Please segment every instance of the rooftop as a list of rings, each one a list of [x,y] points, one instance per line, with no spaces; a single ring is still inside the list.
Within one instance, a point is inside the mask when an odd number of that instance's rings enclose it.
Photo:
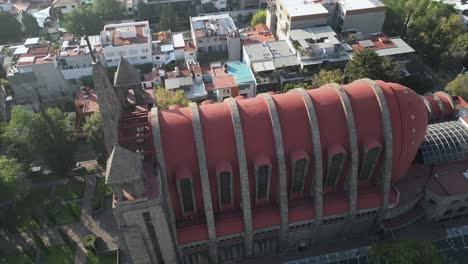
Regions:
[[[328,15],[328,10],[321,4],[315,2],[317,1],[307,0],[280,0],[281,3],[286,10],[288,14],[290,17],[294,17],[314,15]]]
[[[84,54],[89,54],[90,52],[86,42],[83,37],[79,38],[75,38],[72,36],[62,38],[62,42],[59,50],[57,50],[57,55],[62,57],[67,56],[74,56]],[[101,48],[101,44],[99,35],[98,35],[88,37],[92,48],[93,48],[94,52],[100,52]]]
[[[20,56],[16,64],[16,66],[29,66],[35,64],[42,64],[53,63],[55,55],[53,53],[53,49],[51,45],[52,44],[42,44],[44,45],[40,45],[33,47],[29,48],[27,53]]]
[[[377,53],[381,56],[388,56],[400,54],[411,53],[415,52],[415,50],[400,38],[388,38],[385,34],[381,33],[369,34],[363,34],[352,31],[350,32],[345,32],[340,35],[341,42],[344,49],[349,52],[354,52],[359,51],[365,48],[371,48],[375,49]]]
[[[468,192],[468,178],[464,174],[468,169],[468,165],[466,161],[462,161],[457,163],[449,163],[433,167],[433,173],[428,185],[431,190],[441,196],[446,196],[460,194]]]
[[[229,62],[227,63],[228,67],[228,73],[232,75],[234,78],[237,85],[237,86],[245,84],[249,84],[255,81],[254,77],[251,73],[249,68],[248,65],[242,62]]]
[[[237,27],[232,19],[229,14],[220,14],[216,15],[211,15],[195,17],[190,17],[191,25],[196,37],[219,36],[224,36],[228,35],[233,32],[237,31]]]
[[[80,109],[82,113],[87,114],[93,113],[99,111],[99,107],[98,102],[97,95],[95,90],[85,89],[78,89],[77,93],[76,94],[75,103]]]
[[[100,35],[102,43],[104,47],[111,46],[120,46],[136,44],[140,44],[149,43],[151,36],[148,21],[142,21],[140,22],[134,22],[115,24],[110,24],[106,25]]]
[[[385,7],[385,6],[381,1],[377,0],[340,0],[340,2],[342,6],[346,11],[357,10],[368,9],[380,7]]]
[[[271,42],[263,43],[247,45],[246,44],[245,48],[247,55],[248,55],[253,66],[254,71],[262,71],[275,70],[271,68],[282,68],[292,66],[298,66],[299,62],[296,56],[291,50],[286,42],[287,41],[275,41]]]
[[[219,68],[213,68],[213,73],[212,80],[214,87],[214,89],[222,89],[236,87],[236,82],[234,78],[231,74],[224,72],[223,68],[217,67]]]
[[[263,24],[259,24],[254,28],[256,29],[245,33],[241,33],[242,44],[244,45],[261,42],[261,43],[265,42],[276,41],[275,37],[271,34],[270,30],[267,25]]]

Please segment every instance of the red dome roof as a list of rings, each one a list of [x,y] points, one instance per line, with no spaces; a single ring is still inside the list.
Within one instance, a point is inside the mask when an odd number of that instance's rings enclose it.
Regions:
[[[371,85],[364,81],[358,81],[342,87],[349,100],[353,113],[347,112],[342,98],[336,90],[330,86],[325,86],[318,89],[307,90],[316,112],[323,160],[323,175],[314,175],[314,165],[311,161],[304,184],[304,190],[311,190],[314,177],[325,177],[329,152],[335,149],[351,152],[348,122],[352,114],[354,121],[360,169],[364,150],[369,146],[385,146],[381,108],[378,98]],[[390,118],[393,157],[391,179],[393,183],[404,175],[412,161],[425,134],[427,123],[427,114],[424,102],[415,92],[399,84],[375,81],[381,87]],[[159,124],[168,182],[171,193],[176,218],[182,217],[179,198],[177,192],[177,172],[183,170],[191,172],[197,210],[204,211],[199,164],[192,120],[193,117],[189,107],[159,111]],[[227,102],[212,104],[203,104],[198,108],[203,135],[204,147],[212,198],[213,210],[218,211],[217,168],[222,164],[229,164],[232,170],[233,180],[232,186],[234,207],[239,209],[240,197],[239,165],[236,147],[235,131],[230,108]],[[255,164],[266,160],[271,163],[270,201],[275,201],[277,196],[278,165],[272,119],[269,108],[263,95],[253,98],[236,101],[242,128],[245,152],[247,162],[250,193],[255,194]],[[304,155],[313,161],[314,156],[309,117],[303,98],[299,92],[291,91],[285,94],[270,95],[277,112],[282,138],[287,173],[288,191],[292,172],[291,156]],[[343,190],[351,161],[347,161],[339,178],[337,191]],[[376,163],[373,175],[383,163],[381,154]],[[372,206],[372,201],[360,203],[358,198],[358,208]],[[255,195],[250,195],[251,201],[255,205]]]

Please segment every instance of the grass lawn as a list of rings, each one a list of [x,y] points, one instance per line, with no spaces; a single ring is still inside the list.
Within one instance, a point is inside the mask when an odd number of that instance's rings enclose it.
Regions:
[[[5,264],[32,264],[33,262],[26,254],[22,254],[20,255],[12,256],[0,257],[0,263]]]
[[[55,195],[57,198],[64,200],[68,200],[80,198],[83,196],[85,185],[84,181],[80,181],[73,179],[68,182],[69,183],[63,184],[61,184],[56,186]]]
[[[90,264],[116,264],[117,259],[117,255],[99,256],[93,255],[95,254],[90,251],[88,251],[87,263]]]
[[[46,249],[48,250],[41,255],[40,263],[55,264],[73,264],[74,262],[74,258],[75,252],[70,247],[66,246],[60,246],[56,247],[51,247]]]

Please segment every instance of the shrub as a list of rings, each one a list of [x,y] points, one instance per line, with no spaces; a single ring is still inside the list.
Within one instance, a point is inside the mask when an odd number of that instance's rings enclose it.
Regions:
[[[91,251],[95,253],[96,253],[97,243],[97,237],[93,234],[89,234],[83,239],[82,243],[85,248],[86,249]]]

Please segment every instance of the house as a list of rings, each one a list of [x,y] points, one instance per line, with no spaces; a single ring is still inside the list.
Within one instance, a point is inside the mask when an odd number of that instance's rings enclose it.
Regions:
[[[211,93],[215,95],[218,102],[222,102],[227,98],[241,96],[244,98],[251,98],[256,96],[256,89],[255,79],[248,66],[248,65],[242,62],[227,62],[227,63],[216,65],[211,64],[212,74],[211,78],[213,87]]]
[[[229,14],[221,14],[217,15],[190,17],[191,34],[198,58],[201,61],[218,61],[223,60],[238,61],[241,57],[241,42],[239,33],[235,24]]]
[[[79,0],[55,0],[53,3],[54,8],[59,8],[63,15],[65,15],[69,13],[74,9],[78,7],[81,3],[81,1]]]
[[[267,25],[277,37],[281,40],[287,37],[289,30],[309,28],[320,26],[330,25],[335,31],[339,33],[346,30],[354,30],[364,33],[368,33],[381,32],[385,18],[385,5],[378,0],[322,0],[318,1],[310,0],[268,0],[267,17]]]
[[[7,71],[7,79],[15,94],[15,99],[17,104],[28,104],[36,108],[41,103],[48,105],[61,106],[65,103],[73,101],[75,93],[76,85],[70,85],[64,78],[61,73],[57,68],[56,53],[54,48],[51,43],[43,44],[41,43],[30,45],[26,42],[25,44],[15,48],[13,58]]]
[[[79,84],[84,79],[90,79],[92,74],[91,67],[92,61],[91,54],[84,37],[77,38],[72,35],[66,35],[60,39],[60,46],[56,51],[57,70],[59,70],[63,76],[63,78],[73,84]],[[93,53],[97,54],[101,52],[102,48],[100,41],[100,35],[88,37]]]
[[[139,22],[133,22],[105,25],[103,30],[100,35],[103,54],[108,67],[116,67],[120,61],[120,57],[124,57],[130,64],[147,64],[153,62],[152,49],[152,38],[149,26],[148,21],[143,21]]]
[[[304,81],[306,79],[299,72],[301,64],[298,58],[292,48],[291,49],[285,40],[253,44],[243,46],[243,62],[250,66],[252,72],[255,77],[256,86],[257,93],[261,93],[269,91],[281,91],[283,87],[286,83],[296,83]]]

